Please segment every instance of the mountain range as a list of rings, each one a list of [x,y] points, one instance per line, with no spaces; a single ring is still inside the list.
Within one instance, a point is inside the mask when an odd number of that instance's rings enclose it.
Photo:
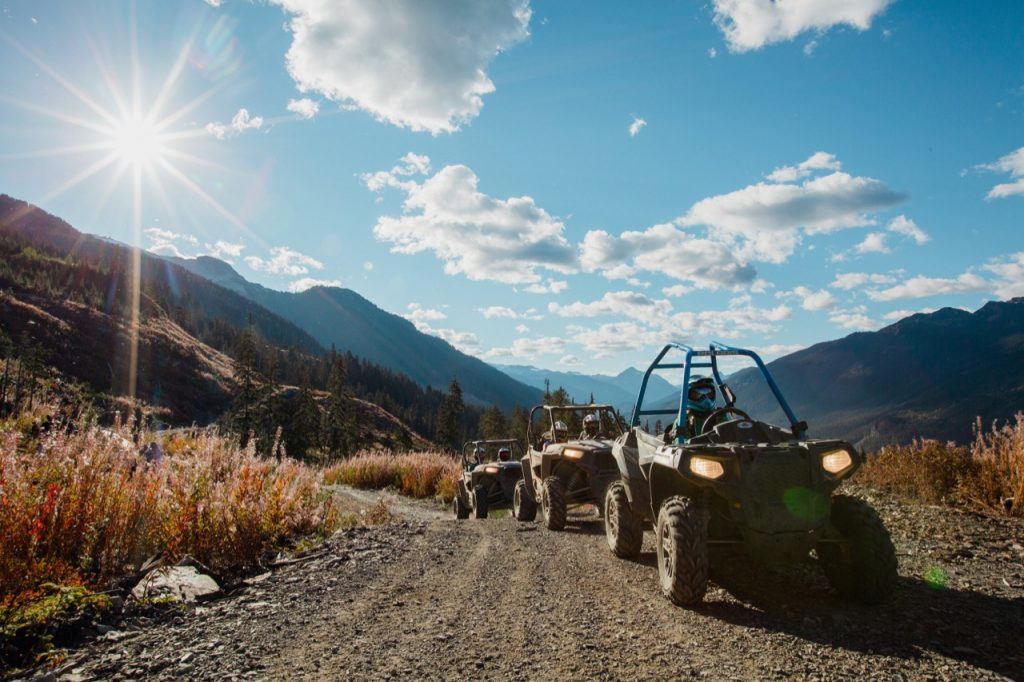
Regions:
[[[549,387],[552,391],[562,386],[576,402],[587,402],[592,395],[597,402],[611,404],[624,414],[629,415],[635,402],[644,373],[633,367],[628,367],[617,375],[585,374],[577,372],[566,372],[549,370],[527,365],[494,365],[501,371],[525,384],[541,389]],[[665,396],[678,393],[678,389],[660,376],[652,375],[648,390],[652,396]]]
[[[453,377],[457,377],[467,400],[480,405],[496,404],[507,411],[517,404],[527,408],[539,401],[540,393],[480,360],[459,351],[440,338],[420,332],[409,320],[381,309],[355,292],[346,288],[317,286],[298,293],[277,291],[246,280],[228,263],[209,256],[201,256],[193,259],[167,258],[172,262],[252,301],[292,323],[310,335],[325,348],[334,347],[406,375],[424,386],[446,390]]]

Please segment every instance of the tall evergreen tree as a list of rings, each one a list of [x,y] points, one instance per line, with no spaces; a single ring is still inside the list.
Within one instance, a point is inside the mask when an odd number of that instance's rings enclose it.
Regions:
[[[483,415],[480,426],[483,439],[501,439],[509,437],[509,428],[508,421],[502,411],[496,406],[491,406]]]
[[[231,429],[240,436],[243,445],[247,444],[250,436],[259,430],[259,373],[256,366],[257,352],[255,336],[251,327],[247,327],[239,336],[235,346],[234,361],[234,368],[236,387],[231,416]]]
[[[348,387],[348,377],[345,359],[332,350],[332,359],[328,387],[329,394],[327,411],[325,416],[323,444],[331,456],[348,456],[354,448],[357,438],[353,400]]]
[[[441,446],[451,450],[456,450],[460,447],[463,433],[462,420],[465,409],[461,388],[456,377],[452,379],[448,393],[438,410],[437,441]]]

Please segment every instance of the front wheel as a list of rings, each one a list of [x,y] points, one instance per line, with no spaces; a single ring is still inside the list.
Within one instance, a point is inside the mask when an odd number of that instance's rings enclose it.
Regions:
[[[890,535],[879,515],[870,505],[860,499],[843,495],[836,495],[832,501],[830,522],[843,538],[839,543],[820,543],[817,548],[820,564],[831,585],[845,598],[865,604],[876,604],[885,600],[893,591],[897,578],[897,561]]]
[[[521,521],[533,521],[536,517],[537,508],[536,503],[528,494],[525,480],[519,480],[515,486],[513,504],[513,510],[516,520]]]
[[[564,529],[566,522],[567,509],[563,482],[556,476],[550,476],[543,481],[541,495],[541,509],[546,528],[550,530],[559,531]]]
[[[453,511],[457,519],[461,520],[468,519],[470,511],[461,498],[457,490],[453,500]]]
[[[632,511],[625,487],[621,482],[611,483],[606,492],[604,502],[604,517],[607,543],[611,551],[620,558],[635,559],[639,556],[641,550],[643,537],[643,527]]]
[[[474,489],[474,516],[478,519],[487,519],[489,502],[487,489],[482,485],[477,485]]]
[[[686,606],[697,604],[703,599],[707,588],[709,568],[706,515],[696,502],[687,497],[675,496],[662,503],[657,522],[657,558],[660,584],[663,594],[677,605]]]

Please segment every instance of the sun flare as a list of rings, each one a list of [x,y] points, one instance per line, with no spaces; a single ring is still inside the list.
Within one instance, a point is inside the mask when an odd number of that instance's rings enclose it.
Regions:
[[[121,162],[133,165],[146,165],[163,159],[166,152],[165,142],[158,129],[152,122],[140,117],[130,117],[124,119],[110,131],[110,148]]]

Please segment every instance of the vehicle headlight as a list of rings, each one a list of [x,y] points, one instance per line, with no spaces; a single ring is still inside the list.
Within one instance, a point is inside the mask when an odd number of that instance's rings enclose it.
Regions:
[[[499,472],[500,468],[496,466],[488,466],[484,469],[486,473],[488,473],[495,474]]]
[[[715,460],[697,456],[690,458],[689,468],[691,472],[701,477],[709,479],[717,479],[724,475],[724,468],[720,462]]]
[[[824,454],[821,461],[823,469],[830,474],[838,474],[849,468],[853,463],[852,459],[848,451],[844,450],[835,450]]]
[[[563,450],[563,456],[568,458],[575,459],[579,459],[584,455],[584,451],[579,449],[573,448],[567,448]]]

